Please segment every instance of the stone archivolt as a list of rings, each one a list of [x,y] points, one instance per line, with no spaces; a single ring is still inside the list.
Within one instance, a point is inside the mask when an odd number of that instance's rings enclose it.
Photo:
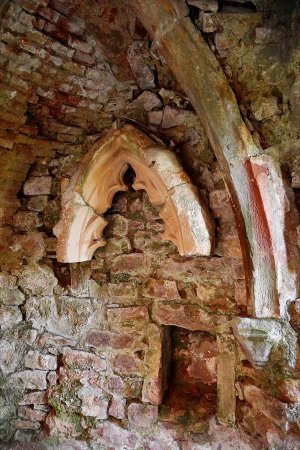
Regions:
[[[80,262],[90,260],[96,249],[105,245],[102,233],[107,223],[102,216],[111,205],[114,195],[119,191],[124,191],[128,189],[122,178],[130,165],[135,172],[136,177],[132,187],[136,190],[144,189],[147,193],[152,204],[160,208],[160,217],[164,220],[166,228],[162,236],[162,240],[170,240],[176,245],[180,254],[184,256],[201,255],[210,256],[213,245],[213,226],[206,207],[195,188],[172,152],[166,148],[160,146],[141,132],[128,124],[123,129],[112,130],[99,141],[94,146],[83,160],[79,169],[74,175],[62,196],[62,216],[54,230],[58,238],[57,253],[57,260],[64,262]]]

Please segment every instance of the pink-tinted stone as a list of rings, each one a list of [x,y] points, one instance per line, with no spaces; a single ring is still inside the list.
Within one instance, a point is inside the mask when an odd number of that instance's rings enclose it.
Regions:
[[[131,403],[128,408],[128,418],[130,425],[135,426],[133,427],[149,428],[154,425],[158,418],[158,407],[153,405],[142,404],[136,403]]]
[[[127,447],[132,449],[136,447],[137,439],[135,435],[129,431],[128,431],[116,424],[111,422],[105,422],[100,424],[97,428],[91,431],[91,434],[94,439],[99,440],[106,445],[110,445],[114,448],[122,448]]]
[[[159,324],[176,326],[190,330],[198,330],[211,332],[220,331],[224,331],[229,329],[229,323],[226,317],[219,315],[211,315],[196,305],[184,305],[162,302],[153,304],[152,313],[153,319]]]
[[[120,420],[124,419],[125,415],[126,398],[125,400],[125,398],[113,396],[110,403],[108,414],[113,417]]]
[[[237,280],[235,283],[235,292],[234,294],[235,300],[238,305],[247,306],[248,300],[247,302],[247,298],[246,285],[245,280]]]
[[[67,366],[71,366],[75,365],[82,369],[93,369],[97,371],[101,371],[106,369],[106,364],[105,360],[92,353],[77,350],[73,350],[69,348],[65,348],[63,351],[63,355],[62,360],[63,364]]]
[[[279,390],[279,395],[280,399],[286,402],[299,403],[300,403],[300,379],[293,379],[289,378],[291,379],[286,379],[281,382],[278,388]]]
[[[35,196],[36,195],[46,195],[50,194],[52,185],[52,177],[47,176],[43,176],[37,177],[38,176],[34,176],[29,178],[28,178],[24,184],[23,191],[25,195]]]
[[[140,306],[138,307],[114,308],[108,308],[107,313],[108,321],[112,330],[119,331],[142,331],[149,320],[149,316],[147,307]]]
[[[163,298],[169,300],[174,300],[180,298],[175,281],[165,280],[158,280],[153,278],[149,278],[145,286],[145,295],[150,297],[159,298]]]
[[[74,37],[75,36],[69,35],[68,41],[68,45],[73,48],[87,54],[91,53],[93,49],[93,46],[90,44]]]
[[[111,269],[112,273],[122,273],[120,272],[128,273],[132,275],[136,275],[140,274],[141,268],[142,270],[145,266],[145,259],[143,255],[138,253],[134,254],[122,255],[116,257],[112,262]]]
[[[160,108],[162,104],[160,100],[157,96],[157,95],[149,91],[144,91],[140,96],[136,98],[132,104],[133,107],[143,108],[144,110],[148,112],[156,108]]]
[[[118,372],[122,374],[138,375],[142,375],[143,373],[143,365],[141,360],[134,356],[132,356],[128,354],[120,354],[115,357],[115,358],[113,362],[114,369]]]
[[[205,384],[212,384],[217,381],[216,366],[216,358],[205,359],[199,358],[195,358],[188,367],[187,371],[190,377],[198,380]]]
[[[244,387],[244,395],[246,400],[251,404],[253,408],[259,411],[263,414],[278,426],[284,430],[287,431],[289,427],[289,424],[296,421],[299,414],[296,408],[280,401],[275,398],[271,397],[260,389],[253,385],[248,385]]]
[[[131,334],[127,333],[114,333],[103,331],[98,331],[90,331],[87,336],[86,344],[95,347],[110,347],[116,349],[120,349],[131,348],[131,347],[135,340],[135,336]]]

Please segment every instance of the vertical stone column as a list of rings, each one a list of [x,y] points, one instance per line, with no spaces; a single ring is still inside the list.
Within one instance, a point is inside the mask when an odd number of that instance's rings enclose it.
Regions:
[[[217,347],[218,351],[217,358],[217,388],[218,392],[217,403],[217,417],[220,422],[227,425],[234,425],[235,421],[236,400],[235,389],[235,343],[232,335],[223,335],[217,335]]]
[[[149,324],[147,328],[147,335],[149,342],[149,347],[146,353],[146,375],[143,386],[142,401],[152,403],[150,404],[158,405],[162,402],[163,396],[167,387],[167,381],[169,365],[171,353],[170,328],[165,326],[161,327],[154,324]]]

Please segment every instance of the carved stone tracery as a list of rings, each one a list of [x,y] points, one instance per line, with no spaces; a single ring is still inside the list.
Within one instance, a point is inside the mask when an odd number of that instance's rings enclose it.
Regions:
[[[90,260],[95,250],[105,245],[102,233],[106,225],[106,221],[102,216],[111,205],[114,195],[119,191],[126,191],[128,188],[123,180],[126,170],[131,166],[135,172],[136,177],[132,187],[136,190],[144,189],[147,193],[152,204],[160,208],[160,217],[164,220],[166,227],[161,239],[173,241],[181,255],[210,255],[213,247],[213,226],[206,207],[199,194],[182,168],[174,154],[168,149],[158,145],[148,137],[132,126],[127,125],[120,130],[112,130],[94,146],[84,159],[79,169],[74,175],[62,196],[62,216],[54,231],[58,238],[57,253],[57,260],[64,262],[78,262]]]

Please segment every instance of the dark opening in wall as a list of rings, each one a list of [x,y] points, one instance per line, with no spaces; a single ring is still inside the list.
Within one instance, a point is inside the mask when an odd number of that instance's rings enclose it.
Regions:
[[[176,327],[171,327],[171,361],[170,365],[168,389],[161,407],[161,420],[183,424],[192,428],[205,425],[205,421],[210,417],[216,413],[217,401],[217,388],[216,365],[217,347],[216,338],[212,335],[208,333],[199,331],[191,331]]]

